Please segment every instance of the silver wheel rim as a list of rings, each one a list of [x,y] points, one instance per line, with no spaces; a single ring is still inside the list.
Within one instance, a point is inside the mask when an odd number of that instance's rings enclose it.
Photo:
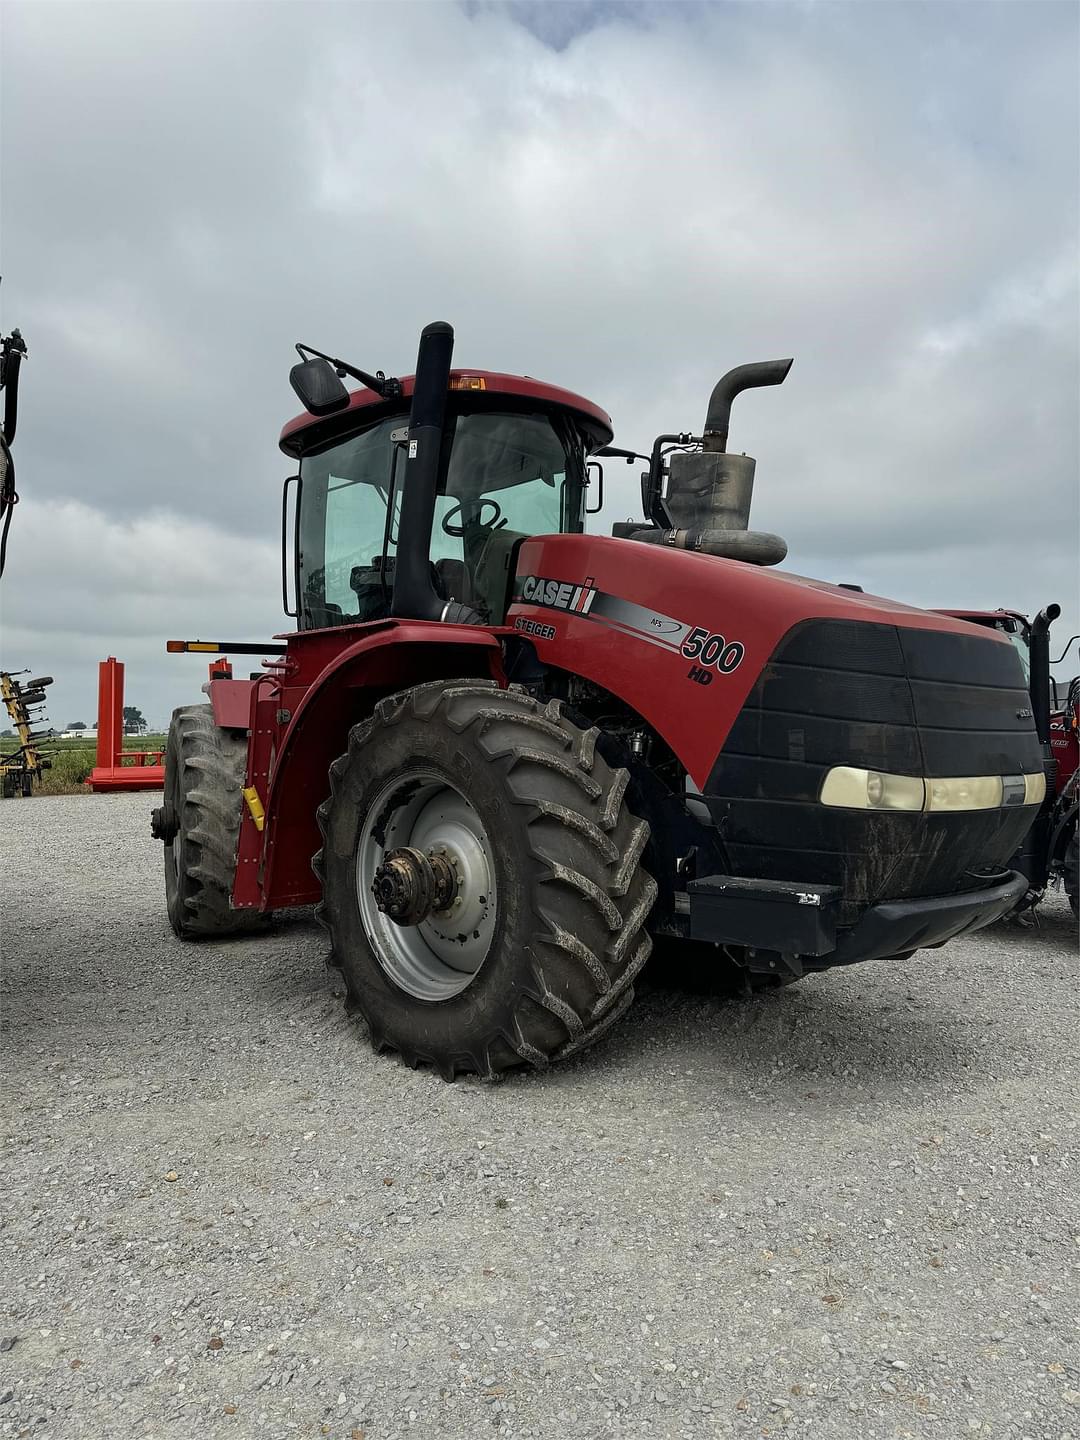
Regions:
[[[497,898],[493,852],[484,824],[468,799],[442,776],[430,771],[415,771],[388,784],[377,795],[364,818],[357,849],[355,875],[357,903],[370,945],[383,971],[397,987],[417,999],[436,1003],[459,995],[475,978],[490,950],[497,917]],[[457,893],[448,910],[434,913],[415,926],[400,926],[378,909],[372,891],[375,874],[387,853],[401,847],[412,847],[426,854],[444,852],[457,878]]]

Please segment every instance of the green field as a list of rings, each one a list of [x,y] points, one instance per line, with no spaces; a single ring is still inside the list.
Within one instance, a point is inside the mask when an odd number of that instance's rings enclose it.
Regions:
[[[91,793],[84,783],[96,761],[96,741],[72,739],[42,742],[41,753],[52,759],[52,768],[44,772],[41,782],[34,785],[34,794],[50,794]],[[124,750],[149,751],[164,749],[165,735],[157,734],[141,736],[125,736]],[[18,749],[18,739],[4,736],[0,741],[0,755],[7,755]]]

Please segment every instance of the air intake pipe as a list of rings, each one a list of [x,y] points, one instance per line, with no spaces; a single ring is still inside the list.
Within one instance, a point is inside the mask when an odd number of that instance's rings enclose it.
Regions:
[[[426,325],[420,337],[408,431],[408,445],[393,586],[392,613],[395,617],[462,624],[482,624],[479,613],[458,601],[445,601],[434,589],[430,560],[431,538],[436,496],[449,461],[449,447],[446,443],[446,407],[454,340],[453,328],[443,321]]]

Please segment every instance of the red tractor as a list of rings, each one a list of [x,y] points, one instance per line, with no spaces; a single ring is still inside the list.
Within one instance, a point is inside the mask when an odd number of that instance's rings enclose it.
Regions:
[[[1034,910],[1051,884],[1062,883],[1075,915],[1080,915],[1080,840],[1077,823],[1080,812],[1080,676],[1071,679],[1063,697],[1049,667],[1063,663],[1078,636],[1072,636],[1055,661],[1050,660],[1049,629],[1060,613],[1060,606],[1051,604],[1031,621],[1023,613],[1001,609],[994,611],[953,610],[942,612],[1004,634],[1018,650],[1027,675],[1033,715],[1043,751],[1048,791],[1032,826],[1012,863],[1028,879],[1028,889],[1018,904],[1017,913]]]
[[[352,1006],[366,1019],[374,1045],[453,1075],[543,1065],[586,1046],[624,1014],[655,935],[713,942],[719,960],[776,984],[837,965],[903,956],[989,924],[1014,907],[1027,881],[1009,865],[1045,795],[1044,765],[1019,656],[1007,639],[954,619],[769,568],[786,554],[782,539],[748,530],[755,460],[726,450],[731,402],[744,389],[783,382],[790,360],[739,367],[715,386],[701,432],[660,435],[648,457],[613,449],[610,417],[583,397],[524,377],[452,369],[453,330],[433,323],[421,335],[415,378],[371,375],[305,347],[289,378],[306,411],[283,428],[281,448],[297,461],[295,518],[282,561],[297,624],[251,679],[212,678],[206,705],[176,710],[167,739],[165,796],[152,827],[164,844],[168,917],[180,937],[217,936],[249,927],[274,910],[315,903]],[[616,524],[612,537],[583,533],[587,499],[601,488],[603,455],[646,460],[643,521]],[[197,642],[195,649],[262,652],[272,647]]]

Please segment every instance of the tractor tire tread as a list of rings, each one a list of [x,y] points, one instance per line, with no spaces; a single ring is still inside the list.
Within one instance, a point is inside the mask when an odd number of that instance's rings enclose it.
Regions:
[[[525,875],[532,920],[531,955],[524,959],[512,1013],[497,1032],[471,1037],[467,1052],[437,1053],[372,1020],[352,979],[347,957],[340,952],[344,937],[341,909],[355,901],[328,888],[315,912],[331,939],[330,965],[344,973],[349,1007],[365,1015],[375,1050],[396,1049],[407,1064],[430,1063],[445,1079],[470,1070],[489,1077],[521,1063],[541,1068],[590,1046],[632,1003],[634,982],[652,950],[647,924],[658,886],[641,864],[650,828],[626,806],[627,771],[611,767],[597,752],[598,729],[574,724],[558,701],[540,701],[518,687],[499,689],[494,682],[471,681],[426,684],[379,701],[371,717],[351,729],[346,753],[329,766],[330,794],[316,812],[324,844],[311,863],[324,885],[331,868],[327,858],[336,808],[355,792],[356,778],[378,763],[378,734],[414,718],[441,724],[449,734],[469,736],[473,751],[498,772],[524,839],[516,862]]]
[[[1074,918],[1080,919],[1080,825],[1076,825],[1066,847],[1063,859],[1063,883],[1072,911]]]
[[[210,704],[176,709],[172,718],[182,800],[181,826],[185,840],[177,898],[170,914],[174,930],[184,939],[204,939],[244,933],[263,927],[266,917],[256,911],[231,907],[247,754],[247,738],[217,726]],[[166,865],[173,864],[170,847],[166,846]]]

